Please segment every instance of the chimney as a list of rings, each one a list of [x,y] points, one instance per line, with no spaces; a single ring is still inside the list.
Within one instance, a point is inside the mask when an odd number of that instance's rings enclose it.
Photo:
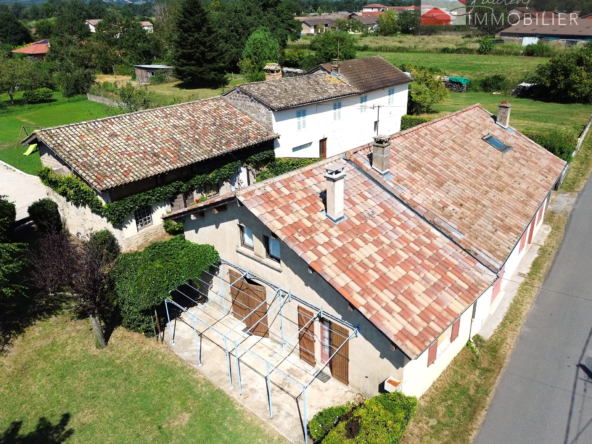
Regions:
[[[274,80],[281,79],[282,77],[282,70],[280,65],[276,63],[267,63],[265,67],[263,69],[265,73],[265,79],[266,81],[270,80]]]
[[[390,141],[388,136],[375,136],[374,140],[372,156],[372,168],[378,172],[383,175],[387,174],[389,171],[390,147]]]
[[[505,128],[509,128],[510,120],[511,106],[507,100],[503,100],[502,104],[499,105],[497,118],[496,122],[501,126]]]
[[[345,163],[337,161],[328,165],[325,167],[326,171],[325,175],[327,188],[326,195],[327,210],[326,212],[328,219],[335,223],[340,222],[344,217],[344,204],[345,168]]]
[[[332,63],[332,73],[339,74],[340,72],[340,70],[339,59],[334,59]]]

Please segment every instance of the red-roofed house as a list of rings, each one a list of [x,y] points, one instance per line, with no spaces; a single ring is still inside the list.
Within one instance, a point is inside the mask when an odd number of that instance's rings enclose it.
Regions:
[[[450,14],[438,8],[434,8],[427,11],[421,15],[421,25],[451,25],[451,18]]]
[[[43,61],[46,55],[49,51],[50,45],[49,40],[45,39],[30,44],[26,46],[12,51],[12,53],[17,54],[25,54],[29,57],[33,59]]]

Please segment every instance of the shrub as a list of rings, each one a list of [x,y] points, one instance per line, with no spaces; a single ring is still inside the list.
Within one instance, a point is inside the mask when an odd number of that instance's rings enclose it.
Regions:
[[[346,413],[349,412],[352,407],[349,405],[343,406],[329,407],[317,413],[309,423],[309,431],[312,438],[317,442],[321,442],[325,436],[329,433]]]
[[[439,76],[425,69],[413,69],[412,73],[414,80],[410,85],[410,99],[408,103],[409,114],[419,114],[433,111],[433,106],[444,101],[449,96],[449,92],[444,85]]]
[[[479,44],[479,53],[484,55],[489,53],[493,50],[494,46],[493,39],[489,36],[480,39]]]
[[[104,255],[105,260],[110,263],[114,261],[120,253],[120,247],[117,240],[111,231],[106,229],[91,233],[88,243],[88,246],[94,251],[100,253],[100,255]]]
[[[42,232],[55,231],[59,232],[62,231],[63,226],[57,203],[48,198],[44,198],[35,202],[28,208],[28,212],[31,218],[37,227]]]
[[[572,154],[576,147],[577,143],[576,137],[564,131],[558,130],[553,130],[543,133],[526,133],[525,135],[558,157],[569,162],[572,158]]]
[[[502,75],[496,74],[489,76],[485,77],[479,80],[479,85],[480,89],[484,92],[507,91],[512,88],[512,83],[505,77]]]
[[[174,235],[182,234],[184,231],[184,227],[182,222],[176,222],[172,220],[166,220],[164,223],[164,227],[165,231],[169,234]]]
[[[430,119],[424,117],[408,115],[403,115],[401,121],[401,131],[409,129],[416,126],[430,121]]]
[[[155,75],[150,78],[150,84],[155,85],[157,85],[165,83],[169,81],[169,75],[167,71],[165,70],[159,70]]]
[[[134,70],[133,66],[120,64],[121,65],[115,65],[114,70],[114,74],[117,75],[131,75],[135,74],[135,70]]]
[[[50,88],[41,88],[31,91],[24,91],[23,97],[26,102],[33,104],[33,103],[48,102],[52,98],[53,92]]]
[[[291,51],[286,51],[280,63],[282,66],[294,68],[300,68],[302,62],[306,56],[306,52],[302,50],[295,50]]]
[[[552,57],[555,53],[554,48],[540,41],[535,44],[531,44],[526,46],[524,50],[524,56],[541,57]]]
[[[112,274],[118,306],[120,307],[122,318],[122,325],[131,330],[146,333],[152,333],[152,314],[154,309],[170,296],[170,291],[175,289],[180,285],[201,275],[204,270],[211,264],[218,264],[220,260],[217,251],[211,245],[199,245],[188,241],[181,235],[167,241],[153,243],[142,251],[120,255],[112,270]],[[194,281],[192,285],[198,289],[199,285]]]
[[[8,201],[6,196],[0,195],[0,243],[6,243],[10,242],[12,235],[13,230],[16,217],[16,211],[14,203]]]

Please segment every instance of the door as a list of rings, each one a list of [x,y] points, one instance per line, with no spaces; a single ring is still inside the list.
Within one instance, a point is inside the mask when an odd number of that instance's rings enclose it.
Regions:
[[[240,320],[249,314],[249,305],[247,293],[248,286],[244,279],[236,280],[240,278],[240,274],[233,270],[229,270],[229,277],[230,283],[233,283],[230,290],[231,292],[232,312],[235,318]]]
[[[248,329],[252,328],[261,318],[261,320],[251,331],[252,334],[263,337],[269,337],[269,328],[267,318],[267,304],[263,303],[266,299],[266,292],[264,287],[252,281],[242,278],[235,282],[241,275],[233,270],[229,270],[230,281],[235,283],[231,287],[231,291],[232,311],[235,318],[243,321]]]
[[[298,308],[298,316],[299,340],[300,358],[304,361],[314,366],[316,362],[315,359],[315,353],[314,349],[315,345],[314,336],[314,321],[310,322],[314,314],[300,306]]]
[[[325,138],[326,139],[321,139],[319,142],[319,157],[322,159],[326,159],[327,155],[327,139]]]
[[[349,344],[348,340],[349,334],[348,330],[337,324],[332,324],[332,333],[331,338],[332,352],[335,353],[331,362],[331,370],[333,377],[344,384],[349,385]]]

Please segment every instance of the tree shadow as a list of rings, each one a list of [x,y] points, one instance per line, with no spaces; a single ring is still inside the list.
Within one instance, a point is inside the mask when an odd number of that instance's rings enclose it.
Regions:
[[[54,425],[44,417],[40,418],[34,431],[21,435],[22,421],[13,421],[4,432],[0,433],[0,444],[37,444],[41,443],[48,444],[55,444],[64,443],[75,433],[72,428],[66,429],[70,419],[70,413],[64,413],[59,422]]]

